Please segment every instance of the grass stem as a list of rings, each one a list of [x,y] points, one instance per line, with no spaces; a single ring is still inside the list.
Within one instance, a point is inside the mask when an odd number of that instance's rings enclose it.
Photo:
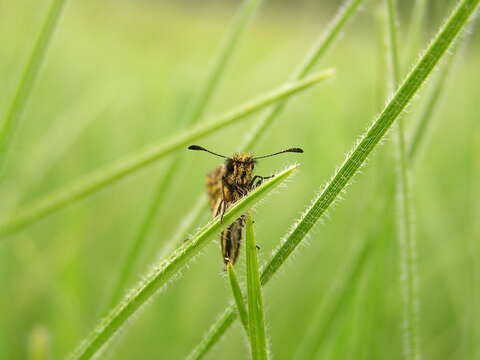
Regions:
[[[418,330],[419,297],[417,288],[418,276],[416,270],[416,252],[415,233],[413,225],[414,217],[413,213],[409,168],[407,158],[405,135],[403,119],[399,118],[397,122],[396,140],[397,168],[397,191],[396,195],[397,207],[396,216],[400,249],[400,255],[401,283],[403,296],[404,314],[403,323],[404,351],[406,359],[421,360]],[[389,43],[389,55],[391,66],[391,72],[390,81],[392,89],[396,89],[399,83],[400,75],[400,65],[398,45],[396,0],[386,0],[387,4]]]
[[[243,296],[233,264],[229,263],[227,265],[227,271],[231,288],[232,289],[232,293],[242,325],[248,337],[250,337],[248,327],[248,315]]]
[[[52,0],[45,20],[26,65],[12,101],[3,121],[0,124],[0,179],[1,179],[9,146],[13,137],[14,131],[34,88],[35,83],[47,52],[63,8],[66,0]]]
[[[246,217],[246,256],[247,272],[248,326],[250,337],[252,356],[252,360],[266,360],[268,357],[267,343],[265,327],[265,319],[260,279],[257,249],[253,225],[252,213],[248,213]]]

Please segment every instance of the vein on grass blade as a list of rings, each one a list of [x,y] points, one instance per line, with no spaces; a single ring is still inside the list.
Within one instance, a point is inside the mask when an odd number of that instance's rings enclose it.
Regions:
[[[315,199],[298,221],[292,227],[263,269],[261,278],[261,282],[264,286],[285,262],[316,223],[325,213],[364,163],[368,156],[385,135],[387,131],[410,102],[413,97],[428,78],[435,66],[444,55],[466,24],[471,16],[477,8],[480,0],[462,0],[457,5],[440,29],[429,46],[379,115],[355,145],[341,166]],[[187,359],[201,359],[220,339],[237,317],[233,307],[229,306],[212,326],[201,341],[191,352]]]
[[[167,258],[154,267],[150,273],[115,307],[108,314],[86,338],[70,357],[71,360],[84,360],[89,359],[96,355],[132,317],[136,312],[175,277],[180,274],[181,270],[208,244],[210,239],[224,229],[236,219],[268,194],[298,169],[298,165],[293,165],[282,171],[271,179],[266,181],[237,202],[224,214],[222,223],[219,217],[212,220],[199,230],[190,241],[184,243]]]
[[[167,140],[151,146],[140,152],[127,156],[111,165],[88,174],[71,185],[47,195],[30,206],[20,210],[0,224],[0,235],[6,235],[26,226],[52,213],[120,180],[140,170],[164,157],[204,136],[209,135],[234,123],[286,97],[291,96],[333,76],[333,70],[326,70],[294,83],[289,83],[266,95],[262,96],[204,124],[200,124],[179,133]]]
[[[2,177],[5,161],[10,143],[16,126],[25,108],[33,89],[41,67],[63,8],[66,0],[52,0],[51,4],[44,23],[36,41],[34,47],[26,65],[17,88],[11,104],[3,120],[0,124],[0,178]]]

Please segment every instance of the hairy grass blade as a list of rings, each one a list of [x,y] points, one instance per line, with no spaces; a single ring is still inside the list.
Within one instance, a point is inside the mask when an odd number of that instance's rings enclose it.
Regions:
[[[229,278],[230,285],[232,290],[232,294],[235,301],[236,306],[242,325],[246,332],[247,336],[249,336],[248,325],[248,315],[243,296],[234,267],[231,263],[227,263],[227,271]]]
[[[364,163],[366,159],[411,100],[430,75],[435,66],[458,36],[478,6],[480,0],[462,0],[456,7],[442,26],[430,45],[381,113],[348,155],[345,161],[302,216],[276,250],[262,272],[261,281],[263,285],[267,283],[284,263],[330,206],[349,183],[352,177]],[[193,349],[188,359],[201,359],[222,336],[234,321],[236,317],[232,305],[224,311],[219,319],[212,326],[199,344]]]
[[[250,337],[252,360],[266,360],[268,357],[267,343],[265,327],[265,320],[259,270],[256,242],[253,225],[252,215],[249,213],[246,220],[246,253],[247,275],[248,326]]]
[[[190,241],[186,242],[170,256],[153,268],[151,272],[115,307],[110,312],[72,354],[70,360],[84,360],[89,359],[96,355],[103,347],[128,321],[138,310],[182,270],[184,266],[198,254],[200,250],[206,246],[211,238],[227,226],[290,176],[299,167],[295,165],[286,169],[251,192],[237,202],[224,214],[222,223],[219,217],[215,218],[197,232]]]
[[[202,137],[213,133],[232,124],[249,115],[284,98],[295,94],[333,76],[333,70],[327,70],[297,82],[287,84],[279,89],[257,99],[204,124],[197,125],[172,137],[168,140],[152,146],[141,152],[128,156],[112,165],[94,172],[80,179],[74,183],[46,196],[30,206],[20,210],[0,224],[0,235],[8,234],[36,221],[99,190],[108,186],[145,167]]]
[[[238,11],[211,70],[195,103],[192,110],[186,120],[186,125],[196,123],[201,117],[209,102],[220,82],[227,66],[234,53],[242,34],[254,15],[262,0],[246,0],[242,5]],[[164,195],[167,194],[171,186],[174,182],[182,161],[183,157],[179,155],[171,161],[167,169],[162,176],[155,189],[153,198],[142,220],[138,233],[134,239],[126,256],[126,260],[122,264],[122,268],[114,286],[109,304],[113,305],[114,302],[118,300],[121,294],[124,290],[138,260],[139,256],[149,234],[163,202]]]
[[[329,49],[331,48],[341,31],[356,11],[363,0],[346,0],[342,5],[331,23],[315,43],[299,66],[290,76],[291,80],[297,80],[303,78],[314,68]],[[287,104],[286,102],[282,102],[266,110],[251,133],[247,134],[245,142],[241,147],[242,151],[250,151],[258,142],[274,121],[281,113]],[[198,207],[192,210],[191,214],[188,215],[188,220],[182,224],[182,231],[177,233],[166,247],[168,250],[181,239],[184,238],[186,234],[195,224],[194,220],[198,219],[206,207],[206,203],[204,207]],[[165,252],[160,251],[160,257]]]
[[[418,325],[419,300],[417,287],[418,277],[416,270],[416,245],[414,233],[412,199],[409,166],[408,167],[404,126],[404,122],[401,118],[397,120],[396,139],[396,151],[397,159],[396,163],[397,173],[396,177],[397,185],[396,200],[397,210],[395,214],[397,226],[397,236],[399,243],[400,254],[399,258],[401,273],[401,290],[404,308],[403,323],[404,352],[407,359],[421,359],[419,342]],[[392,89],[396,89],[399,83],[400,75],[400,63],[398,45],[396,0],[386,0],[388,18],[389,48],[389,57],[391,65],[390,82]]]

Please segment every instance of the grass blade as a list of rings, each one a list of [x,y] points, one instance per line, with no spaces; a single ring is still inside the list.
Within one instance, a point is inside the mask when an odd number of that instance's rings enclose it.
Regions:
[[[454,56],[447,57],[447,62],[442,66],[442,70],[439,74],[433,89],[428,99],[425,107],[419,117],[415,125],[413,132],[410,137],[410,141],[408,147],[408,155],[409,165],[413,166],[414,159],[418,158],[417,154],[427,134],[431,121],[435,114],[435,111],[438,105],[446,84],[452,65]]]
[[[265,326],[265,320],[261,287],[256,242],[253,225],[252,215],[249,212],[246,219],[246,254],[247,274],[248,330],[249,328],[252,357],[253,360],[266,360],[268,356],[266,335]]]
[[[363,0],[347,0],[340,8],[333,20],[327,27],[327,29],[313,47],[301,64],[298,69],[293,72],[290,77],[290,81],[296,81],[305,77],[317,64],[334,42],[348,21],[353,15]],[[260,140],[266,131],[271,125],[275,118],[279,116],[287,104],[287,100],[278,103],[267,110],[263,116],[259,120],[255,128],[248,136],[245,143],[242,147],[243,151],[250,151]]]
[[[201,117],[221,79],[243,32],[255,13],[262,0],[246,0],[238,11],[234,21],[227,35],[217,58],[198,98],[194,105],[193,109],[185,121],[187,125],[197,122]],[[126,261],[122,263],[122,268],[116,281],[109,305],[112,305],[119,299],[122,292],[127,286],[128,280],[134,269],[135,264],[149,234],[162,204],[163,200],[164,194],[168,193],[169,188],[174,181],[175,176],[182,160],[182,156],[177,156],[168,166],[164,176],[163,175],[155,189],[153,199],[141,223],[138,233],[127,254]]]
[[[156,217],[158,208],[158,204],[164,195],[166,189],[165,182],[169,181],[173,175],[172,171],[167,173],[153,195],[153,199],[145,215],[142,219],[142,222],[138,232],[127,253],[126,258],[113,289],[112,295],[108,304],[108,308],[113,307],[121,297],[126,288],[126,286],[135,266],[136,261],[151,227]]]
[[[110,166],[96,171],[82,178],[76,182],[44,197],[29,207],[20,210],[10,218],[0,224],[0,235],[8,234],[36,221],[101,189],[108,186],[145,167],[200,138],[226,127],[253,113],[282,99],[300,92],[334,75],[333,70],[327,70],[297,82],[288,84],[274,91],[223,115],[205,124],[201,124],[182,132],[159,144],[151,146],[145,150],[127,157]]]
[[[262,1],[263,0],[246,0],[236,15],[235,19],[227,36],[205,84],[204,88],[193,107],[193,109],[188,118],[187,122],[192,121],[194,122],[201,118],[213,94],[219,83],[232,56],[242,34],[248,24],[252,19]]]
[[[396,218],[400,251],[400,258],[401,282],[404,312],[403,317],[403,323],[404,351],[406,359],[421,359],[418,330],[419,299],[417,286],[418,280],[416,269],[416,245],[414,233],[412,199],[409,168],[407,161],[405,134],[403,121],[401,117],[397,122],[396,141],[397,166],[396,187],[396,203],[397,207]],[[386,0],[388,18],[389,46],[389,55],[391,66],[390,84],[392,88],[396,88],[399,82],[400,74],[400,65],[397,40],[398,36],[397,29],[396,0]]]
[[[363,0],[346,0],[340,8],[332,22],[314,45],[300,65],[290,76],[291,81],[300,79],[306,76],[318,63],[325,53],[329,50],[348,21],[353,15]],[[248,135],[243,146],[241,146],[242,151],[246,152],[251,150],[255,146],[277,117],[281,114],[287,103],[283,102],[275,105],[268,109],[259,121],[252,132]],[[182,232],[177,232],[177,234],[171,241],[173,245],[186,236],[185,235],[195,224],[193,220],[198,219],[203,211],[204,207],[196,207],[187,218],[193,221],[183,223]]]
[[[367,239],[363,239],[363,241],[355,247],[342,268],[337,272],[341,276],[334,281],[333,285],[312,317],[311,324],[306,332],[295,356],[296,359],[306,359],[315,358],[317,353],[330,330],[341,309],[345,306],[352,297],[355,291],[354,287],[363,273],[370,254],[370,244]]]
[[[412,98],[427,79],[436,65],[456,38],[478,6],[480,0],[462,0],[455,8],[439,31],[426,51],[381,113],[357,143],[344,162],[315,200],[302,216],[276,250],[262,272],[261,282],[264,286],[273,276],[297,247],[317,221],[322,217],[338,196],[345,188],[369,155],[383,137],[387,131],[409,103]],[[236,316],[231,305],[225,311],[219,319],[211,328],[199,344],[190,354],[189,359],[201,359],[221,337],[234,321]]]
[[[35,44],[29,59],[26,65],[9,109],[0,125],[0,177],[2,176],[5,160],[14,130],[23,112],[34,87],[40,69],[51,41],[53,34],[64,6],[65,0],[52,0],[51,4],[44,23]]]
[[[209,240],[216,234],[225,228],[232,222],[280,184],[296,170],[299,166],[291,166],[264,183],[237,202],[226,212],[222,223],[218,217],[212,220],[197,232],[191,241],[186,242],[169,257],[156,266],[135,289],[122,300],[98,325],[95,329],[81,344],[75,352],[71,355],[70,360],[85,360],[91,358],[100,351],[103,347],[126,323],[136,312],[176,275],[181,271],[184,266],[198,254],[201,249],[207,245]]]
[[[232,292],[240,319],[243,326],[246,332],[247,336],[249,336],[248,325],[248,315],[243,296],[238,280],[234,267],[231,263],[227,263],[227,271]]]
[[[423,27],[422,27],[426,12],[427,8],[427,0],[415,0],[412,12],[411,22],[408,31],[406,45],[407,43],[407,47],[405,53],[406,66],[415,59],[414,58],[418,51],[419,45],[422,39]]]

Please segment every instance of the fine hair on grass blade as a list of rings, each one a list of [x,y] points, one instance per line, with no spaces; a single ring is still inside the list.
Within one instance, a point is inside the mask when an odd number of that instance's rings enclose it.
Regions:
[[[219,53],[201,91],[194,104],[192,109],[186,119],[186,126],[195,123],[201,118],[203,113],[220,82],[229,62],[232,57],[243,32],[254,15],[262,0],[245,0],[239,9],[223,43]],[[120,272],[115,282],[109,304],[113,304],[118,299],[125,288],[130,276],[133,271],[142,249],[150,232],[159,211],[165,195],[169,191],[170,187],[173,183],[183,158],[180,154],[171,161],[154,190],[154,195],[145,214],[142,219],[139,230],[134,239],[126,255],[126,260],[122,263]]]
[[[229,278],[229,282],[232,290],[232,294],[236,305],[237,311],[240,317],[241,322],[243,327],[246,332],[247,336],[249,336],[248,325],[248,315],[243,296],[236,272],[233,264],[229,262],[226,267],[227,273]]]
[[[265,319],[260,278],[256,241],[254,231],[252,214],[247,212],[246,219],[246,260],[247,282],[248,323],[248,327],[250,338],[252,360],[267,360],[268,354],[265,324]]]
[[[311,317],[310,322],[296,353],[295,359],[306,359],[315,358],[316,353],[320,348],[339,313],[346,303],[348,303],[352,297],[359,279],[364,272],[365,267],[371,254],[369,240],[365,237],[360,244],[355,245],[340,270],[335,273],[340,276],[335,279],[331,288],[321,301],[321,303]]]
[[[320,82],[333,76],[333,70],[326,70],[294,83],[289,83],[272,92],[260,97],[206,123],[194,126],[173,136],[169,140],[153,145],[142,151],[125,157],[111,165],[93,172],[85,176],[72,184],[45,196],[33,204],[17,211],[9,218],[0,223],[0,235],[6,235],[38,220],[49,214],[75,202],[130,175],[204,136],[209,135],[238,121],[257,111],[272,104],[277,101],[300,92]]]
[[[346,0],[342,5],[336,14],[333,20],[313,46],[299,66],[290,76],[291,81],[303,78],[312,70],[338,37],[341,31],[358,8],[363,0]],[[277,104],[266,110],[258,122],[253,131],[249,133],[244,143],[241,147],[241,151],[250,151],[258,142],[274,121],[281,113],[287,104],[285,101]],[[166,247],[168,249],[176,244],[180,240],[185,237],[187,232],[195,225],[195,220],[199,218],[201,214],[207,206],[205,201],[205,206],[195,208],[188,216],[189,221],[182,223],[182,231],[176,233]],[[164,252],[160,251],[160,258]]]
[[[83,360],[92,358],[113,338],[116,333],[124,327],[134,314],[173,278],[180,275],[182,268],[187,264],[208,244],[209,240],[263,198],[291,175],[299,166],[293,165],[282,171],[253,190],[230,207],[225,213],[222,222],[218,216],[196,232],[190,241],[184,243],[167,258],[154,267],[146,277],[126,296],[121,300],[86,338],[69,358],[73,360]]]
[[[41,29],[32,51],[25,67],[11,104],[8,110],[0,124],[0,182],[2,177],[5,161],[15,128],[25,108],[33,89],[48,48],[66,0],[52,0],[44,23]]]
[[[399,242],[400,256],[401,290],[404,310],[402,325],[404,342],[404,354],[407,359],[421,359],[421,354],[419,342],[418,320],[419,312],[418,279],[416,268],[416,249],[412,200],[410,177],[410,169],[408,165],[404,125],[404,121],[401,117],[397,122],[395,148],[396,146],[396,174],[396,209],[397,237]],[[387,8],[388,20],[390,72],[390,83],[393,90],[398,87],[400,76],[400,64],[398,48],[397,20],[396,9],[396,0],[385,0]]]
[[[478,6],[480,0],[461,0],[442,26],[425,52],[419,59],[417,63],[382,111],[351,151],[341,166],[302,216],[282,242],[264,268],[261,279],[263,285],[268,282],[305,237],[311,229],[324,214],[349,183],[352,177],[364,163],[368,156],[384,136],[387,131],[402,112],[430,75],[435,66],[458,36]],[[199,344],[190,354],[189,359],[201,359],[222,336],[237,317],[231,305],[212,326]]]

